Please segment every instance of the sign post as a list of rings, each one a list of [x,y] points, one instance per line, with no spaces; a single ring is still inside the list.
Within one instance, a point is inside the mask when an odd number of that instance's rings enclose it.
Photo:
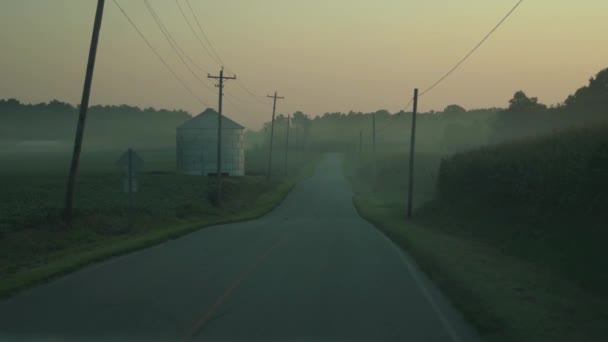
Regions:
[[[117,165],[122,169],[124,174],[123,185],[123,191],[128,194],[128,208],[129,224],[131,221],[131,214],[133,203],[133,194],[138,191],[138,184],[137,175],[143,168],[143,160],[133,149],[129,148],[120,158],[117,162]]]

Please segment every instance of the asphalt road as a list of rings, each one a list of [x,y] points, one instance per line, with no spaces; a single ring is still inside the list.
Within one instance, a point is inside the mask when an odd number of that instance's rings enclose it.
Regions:
[[[359,217],[352,204],[351,186],[343,176],[340,155],[327,155],[319,165],[314,176],[298,184],[280,206],[265,217],[249,222],[211,227],[178,239],[138,252],[97,264],[0,302],[0,340],[37,341],[175,341],[183,340],[226,341],[392,341],[440,342],[478,341],[477,335],[424,275],[418,271],[411,260],[370,224]]]

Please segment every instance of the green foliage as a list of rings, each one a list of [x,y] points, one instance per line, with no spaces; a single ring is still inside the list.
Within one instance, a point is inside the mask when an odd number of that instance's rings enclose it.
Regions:
[[[534,97],[530,98],[522,91],[517,91],[514,96],[509,102],[509,108],[505,111],[518,114],[523,114],[535,112],[540,112],[547,109],[547,106],[538,102],[538,98]]]
[[[554,135],[482,148],[472,152],[457,154],[443,161],[440,170],[439,186],[441,197],[448,199],[460,196],[465,191],[469,193],[468,197],[474,197],[482,201],[490,201],[509,206],[523,203],[532,210],[562,210],[575,211],[580,214],[598,215],[604,212],[608,197],[601,189],[608,185],[608,126],[568,130]]]
[[[591,78],[588,86],[583,87],[578,90],[565,101],[565,108],[568,110],[579,112],[601,113],[603,115],[608,115],[608,69],[604,69],[597,74],[596,76]]]
[[[450,105],[449,105],[444,109],[443,113],[448,114],[461,114],[466,113],[466,109],[461,106],[454,104]]]
[[[515,92],[506,109],[492,108],[466,110],[457,104],[449,105],[441,112],[418,113],[417,149],[426,153],[444,154],[467,150],[493,143],[513,140],[548,133],[573,126],[581,126],[608,120],[606,105],[608,98],[608,71],[602,71],[591,81],[589,86],[579,89],[574,96],[565,102],[569,105],[548,108],[535,97],[529,97],[522,91]],[[392,152],[407,150],[412,118],[410,112],[402,111],[391,113],[385,109],[367,113],[351,111],[347,113],[333,112],[312,117],[299,111],[293,114],[292,134],[298,130],[300,144],[306,148],[319,150],[351,152],[359,150],[359,138],[362,133],[362,148],[368,151],[372,149],[372,130],[374,118],[376,129],[376,141],[378,149],[387,149]],[[263,129],[257,132],[249,132],[248,136],[255,139],[261,146],[269,144],[270,123],[266,123]],[[285,133],[284,115],[279,115],[275,124],[275,137],[283,137]]]
[[[473,322],[485,341],[604,341],[608,335],[606,308],[608,298],[602,280],[607,266],[603,252],[608,239],[604,231],[606,221],[592,216],[587,220],[577,217],[567,220],[560,214],[552,222],[531,219],[532,210],[504,206],[491,201],[484,202],[475,198],[477,189],[461,188],[459,193],[448,199],[427,203],[435,196],[434,187],[436,179],[432,176],[438,162],[434,156],[418,155],[416,171],[415,202],[418,206],[413,220],[405,220],[405,200],[407,196],[407,169],[406,156],[381,156],[378,163],[378,177],[375,181],[372,176],[371,159],[363,159],[352,155],[345,168],[354,188],[354,202],[360,214],[380,229],[416,261],[467,318]],[[581,283],[594,287],[598,291],[592,292],[580,287]],[[592,231],[591,238],[582,238],[584,228]],[[560,237],[554,230],[566,231]],[[489,193],[494,185],[489,183]]]
[[[377,176],[374,178],[374,159],[370,154],[360,155],[354,153],[349,155],[345,171],[349,178],[356,183],[359,191],[364,191],[380,206],[401,211],[404,216],[407,202],[409,173],[409,157],[405,154],[382,153],[377,156],[376,165]],[[414,208],[421,207],[436,197],[437,170],[440,160],[440,155],[419,153],[416,157],[414,174],[415,178],[415,185]]]
[[[426,273],[458,309],[474,324],[484,341],[493,342],[534,341],[544,342],[605,341],[608,336],[608,327],[605,323],[607,299],[585,291],[547,267],[511,256],[493,246],[464,234],[458,234],[448,227],[466,224],[463,215],[459,221],[452,215],[443,218],[446,228],[432,222],[405,221],[402,206],[391,206],[383,194],[373,194],[365,190],[365,186],[353,179],[355,190],[354,202],[360,215],[370,221],[415,260],[417,265]],[[435,217],[447,215],[445,211],[434,211],[427,213]],[[467,212],[467,219],[474,215]],[[601,272],[602,268],[596,268],[595,272]]]
[[[608,194],[604,191],[608,186],[608,125],[573,129],[544,137],[497,145],[455,155],[442,161],[439,174],[438,189],[438,203],[422,214],[432,221],[437,217],[452,215],[447,226],[454,230],[454,222],[464,222],[457,230],[487,240],[503,249],[507,253],[524,257],[566,274],[581,285],[598,291],[608,286],[608,276],[596,270],[607,267],[603,253],[608,237],[608,233],[605,229],[608,218]]]

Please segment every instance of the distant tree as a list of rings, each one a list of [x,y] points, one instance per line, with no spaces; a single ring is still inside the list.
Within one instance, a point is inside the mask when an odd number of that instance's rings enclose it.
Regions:
[[[506,112],[518,113],[522,113],[537,112],[546,110],[547,106],[538,102],[538,98],[534,97],[530,98],[522,91],[517,91],[509,102],[509,107]]]
[[[304,146],[308,140],[310,132],[310,129],[312,125],[312,121],[308,115],[300,111],[296,111],[298,112],[293,113],[293,120],[294,128],[297,128],[300,133],[300,137],[301,137],[298,141],[298,147]]]
[[[444,110],[443,112],[447,114],[457,114],[466,113],[466,109],[458,105],[454,104],[450,105],[448,105]]]
[[[304,127],[309,126],[311,121],[309,116],[301,111],[298,111],[292,114],[294,124],[300,126]]]
[[[20,106],[22,104],[17,99],[11,98],[10,99],[4,100],[5,99],[0,100],[0,107],[11,108],[16,108]]]
[[[508,140],[521,138],[531,136],[547,130],[551,129],[554,120],[546,105],[539,103],[536,97],[529,98],[523,91],[517,91],[509,102],[509,107],[499,113],[493,125],[496,131],[496,137],[500,140]]]
[[[574,94],[569,96],[565,102],[565,109],[578,112],[592,112],[600,114],[608,114],[608,68],[601,71],[594,77],[589,80],[589,85],[583,87],[577,90]]]
[[[275,125],[277,124],[284,123],[282,122],[286,121],[286,116],[283,114],[278,114],[277,116],[276,114],[275,121]]]
[[[390,113],[390,112],[384,109],[383,109],[375,112],[376,118],[389,118],[391,114]]]
[[[74,110],[75,109],[71,104],[64,102],[59,101],[55,99],[47,103],[46,107],[48,110],[56,112],[70,112]]]

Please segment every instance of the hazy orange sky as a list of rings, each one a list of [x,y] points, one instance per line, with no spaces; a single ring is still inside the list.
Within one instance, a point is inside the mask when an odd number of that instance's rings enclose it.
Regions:
[[[223,61],[251,91],[260,96],[277,91],[287,99],[280,103],[278,111],[285,113],[301,110],[312,115],[336,111],[373,111],[379,109],[398,110],[408,102],[414,87],[426,88],[453,66],[507,13],[517,0],[433,0],[417,1],[395,0],[232,0],[212,1],[190,0],[203,26]],[[440,109],[455,102],[467,108],[505,106],[514,92],[521,89],[548,105],[560,102],[597,72],[608,66],[608,0],[526,0],[506,23],[451,77],[420,101],[421,110]],[[15,97],[24,102],[45,102],[54,98],[76,104],[80,100],[96,0],[5,0],[0,3],[0,98]],[[112,1],[107,0],[91,99],[91,104],[123,104],[184,109],[194,114],[204,109],[171,75],[132,28]],[[164,39],[141,0],[118,0],[123,7],[177,73],[209,106],[216,107],[217,94],[203,87],[186,69]],[[220,66],[209,58],[185,22],[174,0],[150,0],[169,30],[186,52],[202,69],[217,73]],[[237,108],[226,103],[225,113],[249,128],[257,128],[270,117],[271,108],[254,100],[235,83],[229,82],[225,91]],[[184,0],[179,1],[189,13]]]

